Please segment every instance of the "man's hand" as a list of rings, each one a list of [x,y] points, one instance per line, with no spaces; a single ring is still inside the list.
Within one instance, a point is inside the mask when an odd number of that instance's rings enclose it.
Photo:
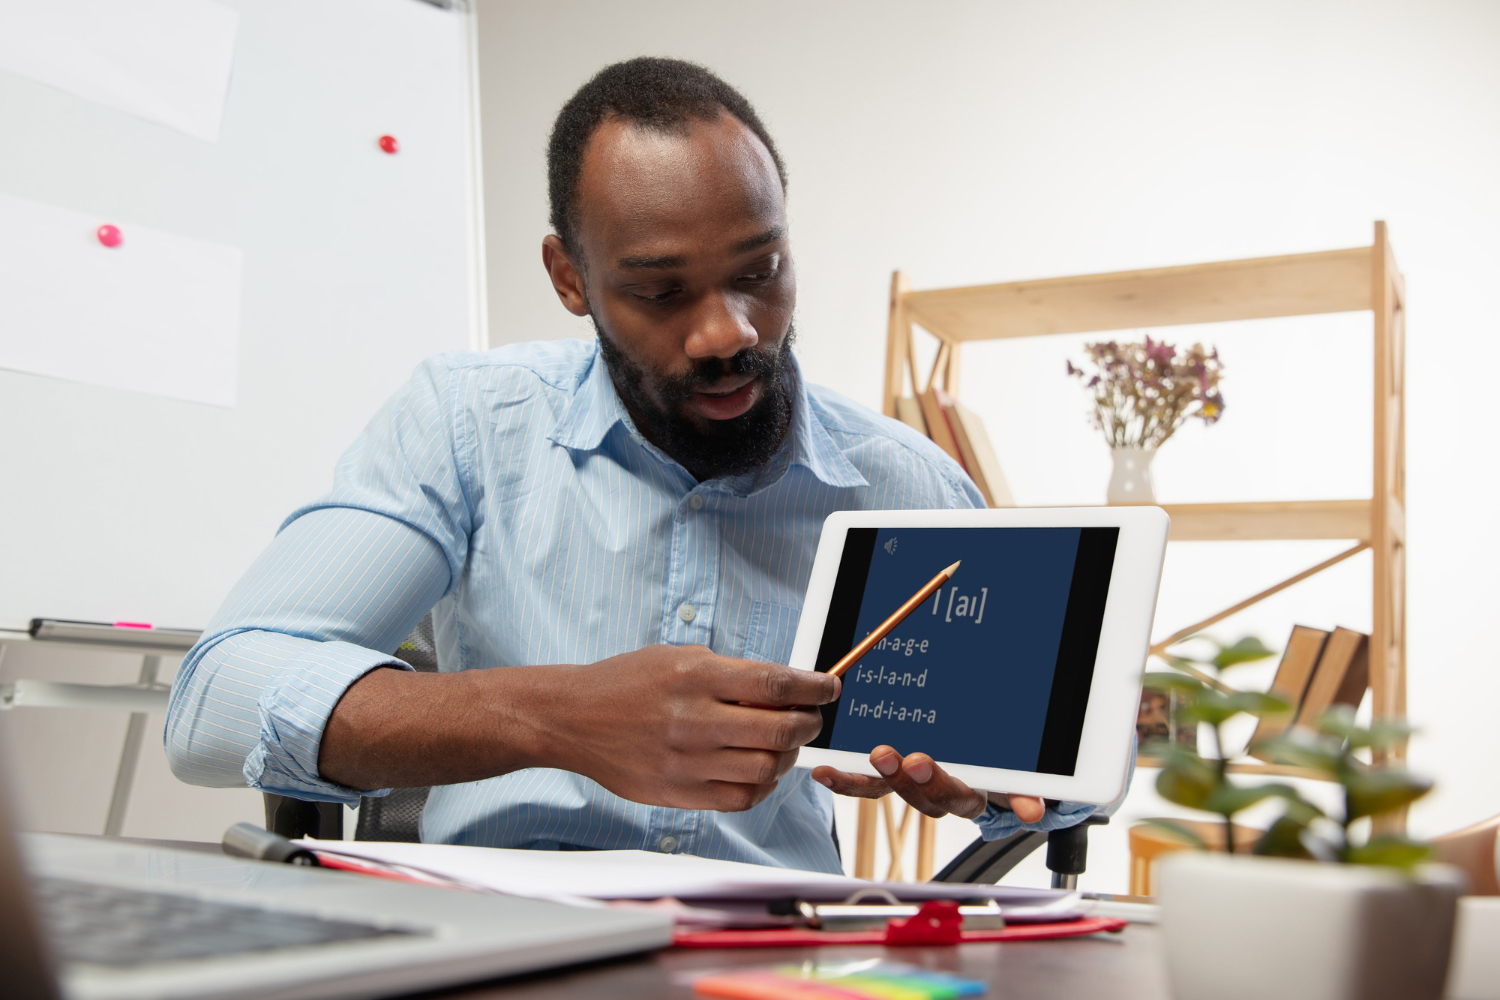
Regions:
[[[721,657],[705,647],[661,645],[617,656],[587,666],[568,668],[567,686],[584,697],[574,700],[575,712],[564,747],[559,745],[560,766],[591,777],[616,794],[633,801],[664,806],[738,811],[750,808],[767,797],[795,762],[798,749],[821,731],[821,718],[816,706],[836,700],[842,687],[837,678],[780,665]]]
[[[680,647],[663,645],[624,654],[587,666],[566,668],[561,681],[574,693],[572,715],[565,731],[559,730],[558,766],[589,776],[616,794],[640,803],[739,812],[765,799],[796,761],[797,749],[815,737],[822,727],[816,706],[836,700],[842,685],[837,678],[781,665],[725,658],[701,646]]]
[[[812,777],[839,794],[868,798],[878,798],[894,790],[915,809],[928,816],[939,817],[950,814],[972,819],[982,815],[990,803],[1012,810],[1022,822],[1035,822],[1044,816],[1045,809],[1041,799],[1034,797],[980,792],[947,773],[926,753],[913,753],[904,758],[892,747],[883,744],[871,752],[870,762],[883,777],[878,778],[841,771],[827,765],[813,768]]]

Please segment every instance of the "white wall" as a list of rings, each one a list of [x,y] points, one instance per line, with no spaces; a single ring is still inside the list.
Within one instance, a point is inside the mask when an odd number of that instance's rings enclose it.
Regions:
[[[1500,216],[1500,6],[1492,3],[941,2],[767,0],[759,4],[557,2],[540,4],[479,0],[492,343],[590,334],[558,306],[540,268],[539,239],[547,231],[543,153],[551,117],[576,87],[606,62],[641,54],[681,56],[711,65],[756,103],[789,164],[793,242],[800,274],[799,353],[811,377],[873,407],[879,402],[889,272],[905,268],[917,288],[1053,276],[1369,244],[1375,218],[1387,219],[1409,292],[1410,715],[1427,729],[1411,749],[1415,764],[1440,778],[1440,790],[1411,817],[1417,832],[1438,832],[1500,811],[1500,781],[1489,766],[1500,748],[1493,706],[1500,702],[1500,671],[1487,627],[1500,590],[1491,567],[1498,561],[1488,347],[1496,341]],[[1169,501],[1370,495],[1368,316],[1356,315],[1162,331],[1172,341],[1204,337],[1226,356],[1228,414],[1217,428],[1185,430],[1157,459],[1158,496]],[[963,393],[985,418],[1020,503],[1100,502],[1108,472],[1106,451],[1085,424],[1083,398],[1061,371],[1084,337],[970,348]],[[1175,545],[1157,623],[1161,634],[1332,553],[1338,544]],[[1226,637],[1251,628],[1278,642],[1294,621],[1369,628],[1367,555],[1219,630]],[[1090,885],[1124,889],[1124,825],[1096,838]],[[1144,779],[1125,808],[1133,816],[1162,811]],[[948,854],[970,835],[961,822],[942,828]]]

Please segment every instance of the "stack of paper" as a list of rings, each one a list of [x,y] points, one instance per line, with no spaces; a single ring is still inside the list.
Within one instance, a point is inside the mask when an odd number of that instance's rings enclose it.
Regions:
[[[763,901],[787,897],[826,902],[844,900],[856,892],[884,889],[906,902],[955,897],[997,899],[1004,905],[1031,906],[1047,904],[1065,894],[1054,890],[986,885],[873,882],[846,876],[643,851],[558,851],[490,848],[428,844],[308,840],[299,842],[306,848],[412,868],[473,887],[524,896],[550,898],[573,897],[601,900],[672,898],[713,903],[732,901]]]

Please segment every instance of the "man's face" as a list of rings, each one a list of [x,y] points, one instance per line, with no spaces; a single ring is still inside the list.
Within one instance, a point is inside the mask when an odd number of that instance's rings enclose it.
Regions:
[[[684,134],[659,133],[608,120],[598,128],[586,148],[579,189],[576,259],[552,236],[544,242],[544,260],[560,297],[571,312],[592,317],[615,387],[642,433],[701,479],[748,471],[769,460],[785,435],[791,411],[790,354],[795,283],[787,241],[784,198],[773,160],[752,132],[726,114],[713,121],[693,123]]]

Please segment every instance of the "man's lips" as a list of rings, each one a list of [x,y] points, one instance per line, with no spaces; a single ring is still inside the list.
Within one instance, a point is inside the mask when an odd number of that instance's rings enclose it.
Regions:
[[[688,400],[688,407],[699,415],[712,420],[724,420],[736,418],[751,409],[759,397],[761,381],[757,375],[742,380],[727,380],[713,389],[693,392]]]

